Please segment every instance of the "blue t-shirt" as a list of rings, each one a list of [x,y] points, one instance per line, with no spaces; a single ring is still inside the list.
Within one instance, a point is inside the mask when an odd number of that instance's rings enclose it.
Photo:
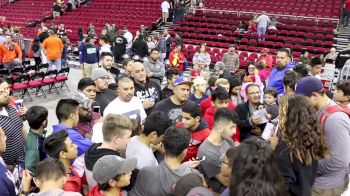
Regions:
[[[204,93],[200,99],[199,97],[199,99],[194,96],[194,94],[191,94],[189,97],[189,99],[198,105],[205,99],[209,96],[205,94]]]
[[[3,162],[2,158],[0,157],[1,161],[0,159],[0,194],[3,196],[14,196],[16,195],[14,183],[12,182],[8,176],[10,172],[7,169]]]

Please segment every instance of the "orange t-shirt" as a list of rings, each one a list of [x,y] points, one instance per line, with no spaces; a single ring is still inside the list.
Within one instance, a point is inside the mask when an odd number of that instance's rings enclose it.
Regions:
[[[42,48],[45,49],[47,58],[49,60],[56,60],[60,58],[61,58],[61,54],[64,46],[63,43],[60,38],[59,38],[55,36],[50,36],[49,38],[45,39],[42,45]]]
[[[22,52],[18,44],[13,42],[14,48],[12,51],[8,50],[8,49],[4,44],[0,44],[0,62],[4,63],[8,63],[14,60],[15,58],[22,59]]]

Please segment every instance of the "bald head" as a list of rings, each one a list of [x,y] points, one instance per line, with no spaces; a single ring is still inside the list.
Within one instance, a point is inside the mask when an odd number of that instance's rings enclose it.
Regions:
[[[131,67],[131,75],[134,79],[136,83],[138,83],[142,84],[146,83],[146,79],[147,77],[144,65],[142,63],[138,62],[134,62]]]

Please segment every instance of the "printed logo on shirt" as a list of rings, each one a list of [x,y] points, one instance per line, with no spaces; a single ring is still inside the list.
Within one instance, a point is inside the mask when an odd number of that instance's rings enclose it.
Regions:
[[[96,48],[87,48],[87,54],[95,54],[96,52]]]
[[[180,121],[181,119],[181,115],[182,109],[180,108],[174,108],[176,109],[171,109],[168,113],[169,118],[174,122],[176,121]]]
[[[133,110],[128,112],[126,112],[121,115],[129,117],[131,119],[136,119],[138,123],[141,123],[141,116],[140,111],[139,109],[135,109],[137,110]]]
[[[119,37],[117,39],[116,37],[116,42],[117,44],[121,44],[125,41],[121,38]]]
[[[189,146],[196,146],[202,143],[201,141],[193,139],[192,137],[189,144]]]
[[[139,91],[136,92],[136,96],[142,101],[147,98],[152,98],[154,94],[155,95],[158,97],[155,87],[151,87],[153,88],[150,88],[144,91],[145,90]]]

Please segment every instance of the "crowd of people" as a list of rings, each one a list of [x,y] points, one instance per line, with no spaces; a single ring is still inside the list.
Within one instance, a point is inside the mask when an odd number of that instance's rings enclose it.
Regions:
[[[277,195],[339,195],[345,191],[348,180],[350,157],[350,80],[340,81],[335,92],[327,92],[321,81],[312,70],[312,65],[308,73],[293,61],[289,49],[278,49],[276,65],[259,69],[257,64],[252,63],[245,74],[238,71],[238,64],[234,56],[234,48],[224,57],[225,61],[216,63],[213,75],[205,77],[206,64],[201,61],[196,66],[203,67],[191,78],[175,67],[167,69],[159,60],[160,52],[155,47],[151,52],[151,59],[143,63],[136,60],[124,59],[125,73],[110,72],[114,59],[113,53],[104,50],[99,56],[97,68],[91,68],[91,76],[82,78],[78,83],[76,91],[71,98],[58,100],[56,114],[59,123],[52,126],[53,133],[47,136],[48,110],[41,106],[33,106],[28,109],[20,107],[11,101],[9,84],[4,79],[0,80],[0,101],[1,105],[0,132],[1,155],[0,170],[0,192],[5,195],[120,195]],[[161,73],[166,75],[167,86],[161,89]],[[323,66],[319,58],[312,58],[311,63]],[[259,73],[262,69],[268,73],[263,80]],[[25,130],[24,119],[30,126],[30,130]],[[198,55],[206,49],[204,44],[199,50]]]
[[[321,69],[328,63],[336,63],[338,56],[334,48],[324,57],[310,57],[306,51],[298,63],[294,61],[290,49],[282,48],[277,51],[275,64],[268,48],[263,49],[256,62],[252,62],[243,70],[235,46],[231,44],[221,59],[213,65],[205,43],[199,46],[191,61],[182,51],[183,45],[181,35],[177,33],[172,37],[166,29],[155,36],[149,35],[146,27],[142,25],[134,38],[126,27],[119,29],[116,25],[106,24],[96,44],[97,32],[92,22],[86,32],[80,29],[78,49],[83,78],[77,82],[75,92],[68,98],[57,101],[55,114],[59,123],[47,128],[49,111],[43,106],[26,107],[18,104],[11,95],[10,87],[5,78],[0,78],[0,194],[5,196],[22,195],[79,195],[98,196],[102,195],[169,196],[219,195],[226,196],[262,195],[277,196],[283,195],[314,196],[342,195],[350,181],[350,80],[339,81],[335,90],[326,88],[321,81]],[[63,25],[42,26],[32,47],[36,65],[49,63],[49,70],[67,66],[67,31]],[[5,29],[6,36],[0,33],[0,56],[5,69],[11,70],[15,66],[22,66],[23,50],[19,29]],[[274,22],[264,14],[256,18],[258,36],[265,34],[268,25]],[[163,22],[167,21],[170,7],[165,0],[162,4]],[[25,120],[31,128],[26,131]],[[190,69],[190,77],[184,73]],[[115,64],[122,64],[122,69]]]

